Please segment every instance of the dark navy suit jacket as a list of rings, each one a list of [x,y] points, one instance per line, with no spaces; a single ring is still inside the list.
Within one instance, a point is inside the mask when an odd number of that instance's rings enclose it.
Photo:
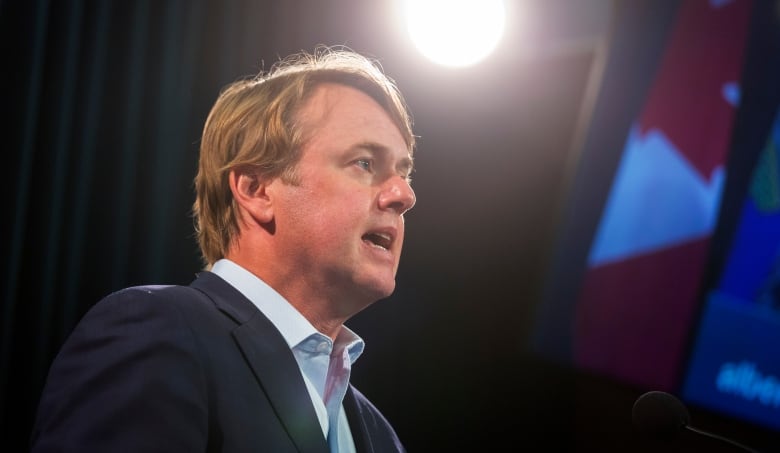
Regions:
[[[53,363],[40,402],[32,437],[32,451],[117,452],[327,452],[328,448],[302,376],[290,349],[275,326],[243,295],[215,274],[204,272],[189,286],[153,286],[129,288],[108,296],[93,307],[74,330]],[[396,452],[405,450],[388,422],[362,394],[350,385],[343,403],[358,452]]]

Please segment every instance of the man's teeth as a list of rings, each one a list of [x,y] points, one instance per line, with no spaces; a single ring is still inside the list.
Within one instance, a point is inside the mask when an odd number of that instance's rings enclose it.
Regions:
[[[386,250],[389,249],[392,240],[391,236],[386,234],[380,233],[373,233],[366,235],[365,239],[373,245]]]

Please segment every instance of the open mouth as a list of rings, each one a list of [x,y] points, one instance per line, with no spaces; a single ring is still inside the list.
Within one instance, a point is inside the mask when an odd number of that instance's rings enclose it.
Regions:
[[[390,235],[382,233],[367,233],[361,238],[365,241],[372,245],[372,246],[380,248],[384,250],[389,250],[392,243],[392,238]]]

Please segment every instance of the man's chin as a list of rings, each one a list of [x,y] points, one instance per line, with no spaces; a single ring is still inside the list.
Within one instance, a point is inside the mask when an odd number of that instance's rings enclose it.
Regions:
[[[365,282],[362,286],[364,289],[364,293],[366,297],[366,305],[369,305],[379,300],[389,297],[394,292],[396,285],[394,277],[393,279],[381,280],[369,282]]]

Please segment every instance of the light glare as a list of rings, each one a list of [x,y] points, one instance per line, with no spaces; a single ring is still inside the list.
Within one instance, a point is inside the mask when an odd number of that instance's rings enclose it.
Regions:
[[[474,64],[488,55],[496,46],[503,32],[505,14],[503,0],[406,0],[404,9],[410,35],[417,49],[424,55],[436,63],[449,66],[464,66]]]

